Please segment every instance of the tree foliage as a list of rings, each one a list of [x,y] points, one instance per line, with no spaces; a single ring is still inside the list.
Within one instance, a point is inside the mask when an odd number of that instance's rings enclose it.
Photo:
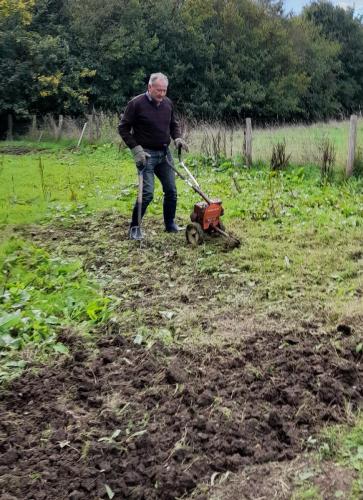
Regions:
[[[32,10],[35,4],[35,0],[0,0],[0,17],[17,16],[21,23],[26,24],[30,24],[32,17]]]
[[[362,16],[356,17],[352,8],[344,9],[338,6],[334,6],[327,2],[319,1],[313,3],[304,10],[304,16],[318,26],[325,39],[330,40],[338,44],[340,49],[339,60],[339,68],[337,68],[335,81],[336,87],[336,96],[339,108],[343,112],[356,110],[362,104],[363,98],[363,33]]]
[[[19,2],[19,9],[13,9],[0,17],[0,45],[1,49],[0,70],[2,77],[0,81],[0,109],[2,113],[11,112],[18,116],[27,117],[30,113],[63,112],[78,113],[83,111],[85,106],[88,102],[88,79],[94,76],[95,72],[86,67],[81,59],[75,55],[71,49],[72,36],[67,25],[63,23],[62,11],[59,7],[59,2],[54,2],[50,0],[42,0],[37,2],[30,18],[26,16],[27,22],[18,22],[24,18],[23,2]],[[54,15],[50,15],[53,2]]]
[[[20,0],[0,0],[0,73],[0,114],[11,112],[19,117],[34,113],[58,113],[81,114],[93,107],[120,112],[130,97],[143,91],[150,72],[164,71],[170,78],[170,94],[180,112],[193,117],[208,119],[236,120],[249,116],[261,121],[310,120],[351,112],[363,101],[363,20],[355,16],[353,10],[334,7],[327,2],[314,2],[299,16],[284,15],[282,1],[267,0],[135,0]]]

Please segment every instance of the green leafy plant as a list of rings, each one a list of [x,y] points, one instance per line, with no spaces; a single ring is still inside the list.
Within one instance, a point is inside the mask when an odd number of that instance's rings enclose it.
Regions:
[[[21,349],[30,343],[48,347],[59,353],[67,353],[67,348],[56,341],[57,328],[63,325],[86,322],[95,323],[106,320],[110,313],[110,299],[98,295],[96,286],[89,281],[79,262],[53,258],[44,251],[20,240],[12,240],[5,248],[5,256],[3,267],[0,301],[1,318],[0,323],[0,347],[9,350],[17,350]]]

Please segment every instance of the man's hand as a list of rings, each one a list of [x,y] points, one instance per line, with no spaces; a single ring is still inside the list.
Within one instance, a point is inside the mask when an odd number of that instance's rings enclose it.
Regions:
[[[189,148],[186,142],[181,138],[177,138],[173,141],[175,142],[175,146],[177,149],[181,148],[185,150],[187,153],[189,150]]]
[[[134,158],[137,168],[143,168],[146,166],[148,158],[150,158],[150,154],[144,151],[143,147],[139,145],[131,149],[132,155],[133,153]]]

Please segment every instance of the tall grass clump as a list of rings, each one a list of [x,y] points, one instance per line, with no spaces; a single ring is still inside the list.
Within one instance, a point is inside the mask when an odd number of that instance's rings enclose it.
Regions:
[[[222,157],[226,158],[228,156],[227,149],[227,137],[228,133],[226,127],[221,125],[217,127],[212,127],[206,124],[205,123],[202,127],[203,134],[200,148],[200,152],[207,157],[217,158]]]
[[[44,165],[41,158],[39,158],[38,167],[39,172],[40,176],[40,180],[41,188],[43,196],[43,199],[46,200],[50,197],[50,194],[45,181],[45,177],[44,173],[45,173],[44,169]]]
[[[353,166],[353,175],[356,177],[362,178],[363,176],[363,147],[358,147],[356,155]]]
[[[273,146],[271,159],[270,164],[271,170],[275,171],[280,170],[284,170],[288,167],[291,154],[287,154],[286,149],[286,141],[284,137],[283,141],[277,143]]]
[[[334,175],[334,167],[336,159],[336,150],[334,144],[329,138],[325,137],[322,140],[319,146],[320,160],[320,169],[321,181],[324,185],[328,183],[332,182]]]

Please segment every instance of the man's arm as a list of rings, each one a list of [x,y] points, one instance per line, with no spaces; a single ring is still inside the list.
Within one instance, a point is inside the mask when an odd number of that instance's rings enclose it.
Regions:
[[[176,119],[174,111],[173,105],[171,102],[172,109],[171,113],[170,132],[172,139],[180,138],[181,136],[181,132],[179,124],[177,120]]]
[[[135,117],[135,105],[133,101],[130,101],[127,106],[124,113],[118,126],[118,130],[120,135],[128,147],[131,149],[135,148],[138,145],[132,133],[131,132],[133,125]]]
[[[134,123],[135,117],[135,106],[133,101],[130,101],[127,106],[124,114],[121,119],[118,129],[120,135],[133,154],[136,165],[139,168],[144,168],[150,155],[144,151],[141,145],[138,145],[131,131]]]

